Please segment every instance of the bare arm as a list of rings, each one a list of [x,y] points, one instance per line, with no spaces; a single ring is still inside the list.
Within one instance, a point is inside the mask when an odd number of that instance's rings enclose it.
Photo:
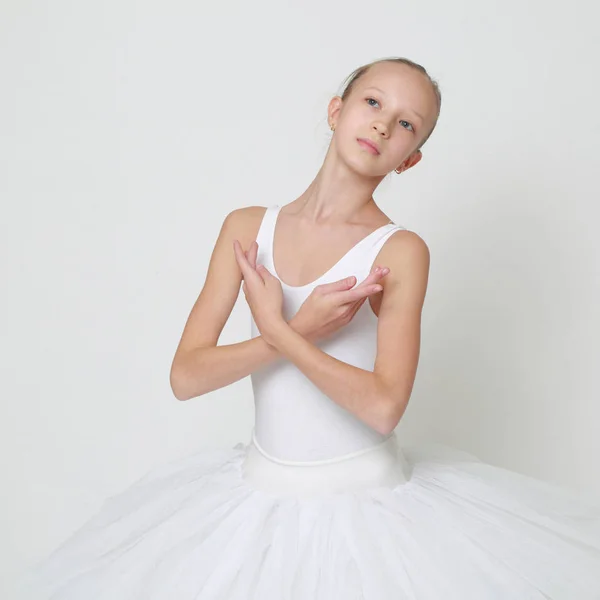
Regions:
[[[177,367],[172,368],[170,381],[175,397],[179,400],[187,400],[226,386],[241,379],[260,368],[280,357],[280,353],[265,343],[261,336],[233,344],[210,347],[203,347],[192,349],[178,359]]]
[[[332,356],[311,344],[291,329],[286,323],[272,334],[273,344],[311,380],[320,390],[335,402],[356,416],[372,428],[383,433],[387,425],[387,403],[384,395],[373,372],[351,365]]]
[[[232,211],[225,219],[211,257],[204,286],[189,315],[172,363],[170,374],[170,385],[177,400],[185,400],[202,395],[235,382],[262,367],[281,357],[280,352],[265,342],[261,336],[233,344],[217,346],[218,339],[239,295],[242,276],[232,248],[234,239],[238,239],[247,249],[255,238],[265,208],[253,206]],[[293,318],[288,325],[294,327]]]
[[[415,378],[419,353],[421,312],[426,291],[429,267],[429,251],[423,240],[411,232],[402,233],[381,251],[381,262],[390,265],[390,273],[385,281],[378,325],[378,348],[374,371],[359,368],[334,358],[306,341],[285,323],[269,334],[269,342],[275,346],[332,400],[355,415],[372,428],[383,434],[391,432],[397,425],[407,405]]]

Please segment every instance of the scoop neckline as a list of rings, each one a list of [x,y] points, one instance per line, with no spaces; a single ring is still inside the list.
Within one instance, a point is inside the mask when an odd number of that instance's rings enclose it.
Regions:
[[[394,227],[398,227],[396,223],[391,222],[383,225],[374,230],[361,239],[355,244],[333,265],[325,272],[314,280],[310,282],[298,286],[287,284],[279,275],[276,268],[274,254],[274,240],[278,217],[283,205],[276,205],[273,217],[273,225],[271,229],[271,238],[270,249],[271,265],[273,269],[273,274],[280,282],[282,286],[291,290],[302,290],[315,285],[327,276],[353,251],[377,233],[386,228]]]

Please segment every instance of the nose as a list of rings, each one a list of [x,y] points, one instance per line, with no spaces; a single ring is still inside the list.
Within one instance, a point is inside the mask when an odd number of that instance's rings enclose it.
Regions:
[[[389,133],[389,131],[388,127],[385,123],[378,121],[380,122],[377,122],[373,123],[373,128],[377,133],[383,137],[388,137]]]

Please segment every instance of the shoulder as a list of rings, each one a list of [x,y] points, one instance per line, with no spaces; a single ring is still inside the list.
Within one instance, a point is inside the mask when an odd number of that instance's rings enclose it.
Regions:
[[[376,259],[376,264],[387,267],[391,270],[379,281],[383,287],[382,296],[382,306],[379,317],[386,323],[391,318],[395,319],[400,315],[403,319],[407,314],[411,320],[415,315],[419,315],[424,303],[428,285],[430,261],[429,248],[423,239],[417,234],[408,230],[399,230],[391,235],[384,245]]]
[[[222,226],[222,232],[233,238],[238,239],[243,246],[245,242],[249,243],[256,238],[261,222],[268,207],[253,205],[234,209],[225,216]]]
[[[260,223],[268,207],[253,205],[251,206],[241,207],[233,210],[227,214],[224,220],[224,225],[231,227],[237,227],[245,225],[260,224]]]
[[[430,264],[430,253],[429,248],[425,241],[416,233],[405,229],[394,232],[382,247],[377,259],[382,265],[390,268],[390,275],[395,271],[398,275],[407,271],[413,271],[428,272]],[[394,279],[393,275],[390,279]]]

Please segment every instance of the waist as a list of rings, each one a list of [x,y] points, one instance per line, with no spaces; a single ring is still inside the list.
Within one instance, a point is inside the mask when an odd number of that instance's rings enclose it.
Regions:
[[[406,463],[395,432],[382,442],[359,451],[328,459],[311,461],[287,461],[271,456],[261,448],[253,434],[243,465],[243,476],[247,483],[256,489],[279,495],[310,496],[381,487],[391,488],[406,482],[408,478],[408,471]]]

